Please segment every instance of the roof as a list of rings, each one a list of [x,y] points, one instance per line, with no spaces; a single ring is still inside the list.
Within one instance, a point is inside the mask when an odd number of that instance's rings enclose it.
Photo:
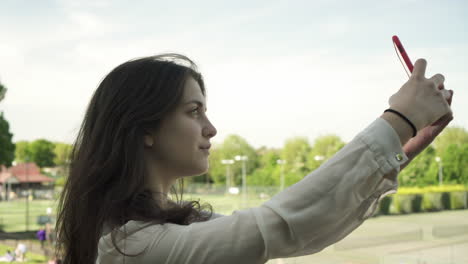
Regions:
[[[0,183],[5,183],[7,180],[11,182],[28,183],[37,183],[50,182],[54,182],[54,179],[41,174],[40,169],[35,163],[29,162],[31,163],[23,163],[7,168],[1,164],[0,171]]]

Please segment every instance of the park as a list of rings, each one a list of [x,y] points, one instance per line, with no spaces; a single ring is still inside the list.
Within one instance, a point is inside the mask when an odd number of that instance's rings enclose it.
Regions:
[[[468,41],[466,32],[468,1],[306,1],[165,1],[57,0],[49,1],[0,1],[2,38],[0,42],[0,263],[54,264],[117,263],[116,259],[142,264],[169,263],[366,264],[467,264],[468,258],[468,96],[466,66]],[[132,259],[113,253],[119,248],[111,244],[107,232],[139,221],[152,223],[129,240],[117,239],[129,248],[142,248],[149,240],[152,249]],[[203,210],[226,216],[214,219],[204,216]],[[164,232],[165,239],[150,235],[152,230]]]

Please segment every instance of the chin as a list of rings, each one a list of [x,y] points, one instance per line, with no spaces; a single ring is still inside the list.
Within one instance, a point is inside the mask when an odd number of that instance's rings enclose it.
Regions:
[[[199,172],[198,171],[197,175],[201,175],[207,173],[209,168],[210,167],[206,166],[202,168],[201,168]]]
[[[208,172],[209,167],[207,163],[203,165],[198,164],[198,166],[193,168],[189,173],[187,173],[189,177],[194,176],[199,176],[204,174]]]

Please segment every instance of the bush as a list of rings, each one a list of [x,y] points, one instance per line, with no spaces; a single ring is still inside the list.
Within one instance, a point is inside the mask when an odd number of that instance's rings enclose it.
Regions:
[[[456,192],[452,192],[450,196],[450,209],[466,209],[468,206],[467,207],[468,197],[468,192],[463,192],[460,191]]]
[[[450,202],[450,196],[451,196],[449,192],[443,192],[441,196],[441,200],[443,209],[446,210],[450,210],[451,207]]]
[[[387,195],[380,201],[379,206],[379,214],[388,215],[390,214],[390,208],[392,201],[392,196]]]
[[[421,194],[416,194],[412,196],[411,203],[411,212],[416,213],[421,212],[422,210],[422,205],[423,195]]]
[[[441,196],[442,196],[441,193],[425,193],[424,195],[423,193],[422,206],[422,210],[431,212],[434,211],[438,211],[443,210],[443,208]]]
[[[394,193],[392,202],[390,208],[390,213],[393,214],[404,214],[411,213],[412,211],[412,199],[413,195],[409,195],[405,194],[401,195],[399,194],[395,194]]]
[[[414,187],[405,187],[399,188],[397,193],[395,194],[384,197],[380,202],[379,207],[379,214],[387,215],[390,214],[401,214],[414,213],[426,211],[430,212],[435,211],[468,208],[468,187],[461,185],[445,185],[441,186],[429,186],[420,188]]]

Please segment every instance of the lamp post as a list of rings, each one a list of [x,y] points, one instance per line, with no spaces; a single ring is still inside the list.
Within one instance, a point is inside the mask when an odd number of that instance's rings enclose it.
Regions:
[[[443,181],[443,179],[442,160],[439,156],[435,157],[435,159],[439,166],[439,170],[438,174],[439,178],[439,185],[442,185]]]
[[[243,155],[236,155],[235,158],[236,161],[242,161],[242,184],[243,202],[244,206],[246,206],[247,198],[247,191],[246,172],[246,162],[248,159],[248,157]]]
[[[221,163],[225,165],[226,165],[226,192],[229,192],[230,182],[231,184],[230,175],[230,165],[234,163],[234,160],[230,159],[228,160],[221,160]]]
[[[320,155],[315,155],[314,159],[317,161],[321,161],[325,159],[325,157]]]
[[[26,157],[25,159],[26,163],[25,163],[26,181],[27,187],[26,204],[26,231],[29,231],[29,173],[28,169],[29,165],[28,163],[29,161],[29,157]]]
[[[287,162],[284,160],[278,159],[276,163],[281,165],[280,180],[280,190],[281,192],[284,188],[284,164]]]

